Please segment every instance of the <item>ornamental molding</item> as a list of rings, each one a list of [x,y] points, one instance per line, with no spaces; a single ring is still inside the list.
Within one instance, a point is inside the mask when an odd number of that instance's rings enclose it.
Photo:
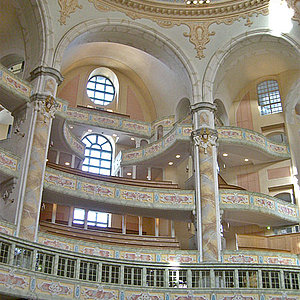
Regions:
[[[182,3],[160,3],[148,0],[87,0],[98,10],[103,12],[112,11],[117,11],[125,13],[128,17],[134,20],[145,18],[156,22],[160,27],[169,28],[176,26],[185,25],[189,27],[189,32],[185,32],[184,36],[189,38],[189,40],[195,47],[197,58],[201,59],[205,57],[204,52],[206,46],[210,41],[210,37],[216,34],[214,31],[210,31],[209,26],[215,23],[230,25],[242,19],[246,20],[245,25],[249,27],[252,25],[251,17],[261,15],[267,15],[269,0],[249,0],[229,1],[218,3],[208,4],[198,7],[189,7]]]
[[[60,10],[60,17],[59,21],[61,25],[66,25],[66,18],[71,16],[70,15],[70,14],[75,12],[77,8],[82,9],[82,5],[80,5],[78,4],[78,0],[58,0],[58,3],[61,9]]]
[[[195,146],[200,147],[204,149],[204,154],[207,154],[207,149],[210,147],[217,146],[217,131],[213,129],[206,128],[202,128],[195,131],[193,131],[192,135]]]
[[[31,98],[34,103],[34,110],[40,113],[44,116],[44,121],[46,124],[47,120],[48,119],[53,119],[57,110],[57,109],[59,106],[55,99],[51,95],[47,96],[35,94],[34,97]]]

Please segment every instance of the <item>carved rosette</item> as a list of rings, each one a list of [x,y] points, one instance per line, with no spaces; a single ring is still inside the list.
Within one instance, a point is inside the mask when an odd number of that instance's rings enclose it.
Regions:
[[[44,117],[44,122],[47,122],[48,119],[50,119],[54,118],[55,113],[57,109],[59,106],[55,99],[51,96],[47,96],[45,100],[39,101],[35,101],[35,110],[41,113]]]
[[[196,146],[200,147],[204,149],[204,153],[207,154],[207,149],[210,147],[217,146],[217,131],[212,129],[206,128],[201,128],[201,129],[194,131],[193,131],[192,135],[195,146]]]

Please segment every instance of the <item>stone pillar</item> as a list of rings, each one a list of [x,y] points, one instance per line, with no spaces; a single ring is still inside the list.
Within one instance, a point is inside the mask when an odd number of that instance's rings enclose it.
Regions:
[[[36,242],[38,229],[41,202],[42,196],[44,176],[46,165],[46,160],[48,151],[50,134],[52,123],[57,106],[57,104],[54,97],[56,93],[57,85],[62,82],[62,76],[57,70],[47,67],[37,67],[31,74],[31,83],[34,87],[34,91],[31,97],[31,104],[34,110],[34,123],[29,134],[32,138],[31,148],[24,160],[29,161],[27,176],[24,180],[23,184],[24,188],[24,193],[19,203],[19,210],[17,220],[17,229],[16,233],[18,237]]]
[[[200,255],[201,261],[207,262],[220,261],[220,256],[221,243],[220,224],[219,199],[218,191],[217,168],[217,151],[216,147],[217,133],[214,127],[214,114],[215,106],[207,102],[200,102],[192,106],[194,129],[193,134],[194,148],[194,152],[196,199],[196,214],[197,244]]]

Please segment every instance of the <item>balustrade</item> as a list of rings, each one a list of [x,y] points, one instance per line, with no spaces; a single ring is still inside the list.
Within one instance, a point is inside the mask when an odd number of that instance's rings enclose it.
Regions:
[[[2,235],[0,239],[0,270],[6,265],[15,269],[26,270],[36,276],[40,273],[53,276],[60,280],[64,278],[97,283],[142,287],[172,288],[194,288],[211,290],[234,289],[240,288],[253,289],[291,290],[299,290],[300,274],[300,267],[296,267],[273,265],[251,265],[212,263],[206,264],[195,264],[191,265],[181,264],[174,265],[170,264],[139,262],[128,262],[118,259],[100,258],[87,255],[83,255],[49,247],[15,238]]]

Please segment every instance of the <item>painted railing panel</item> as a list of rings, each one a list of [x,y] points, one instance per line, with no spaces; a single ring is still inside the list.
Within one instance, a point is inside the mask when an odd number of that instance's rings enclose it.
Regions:
[[[38,235],[38,243],[64,250],[72,251],[86,255],[90,255],[107,258],[143,262],[172,263],[178,263],[193,264],[199,262],[199,258],[198,251],[194,250],[161,249],[154,249],[139,247],[128,247],[111,245],[99,242],[90,242],[57,236],[52,234],[40,232]]]
[[[148,262],[127,262],[120,259],[116,261],[109,258],[99,258],[36,244],[3,235],[0,238],[0,242],[4,243],[9,247],[9,251],[3,254],[4,259],[0,265],[0,292],[12,295],[43,299],[116,299],[137,300],[145,299],[160,300],[166,299],[179,300],[187,300],[191,299],[204,300],[259,300],[263,299],[274,300],[281,299],[283,291],[285,300],[299,300],[300,290],[289,290],[289,285],[297,279],[290,279],[290,274],[295,274],[299,281],[300,267],[295,266],[268,264],[237,264],[227,263],[196,264],[188,265],[184,264],[176,265]],[[193,287],[193,271],[198,273],[203,271],[207,272],[210,279],[205,288]],[[262,272],[269,274],[277,273],[277,288],[263,288],[262,277]],[[149,285],[150,281],[147,275],[147,270],[154,271],[158,269],[162,271],[163,277],[162,286],[155,284],[153,286]],[[36,265],[36,253],[46,253],[53,256],[53,262],[48,264],[47,273],[43,273],[44,267],[40,260]],[[252,277],[251,284],[246,290],[240,287],[239,275],[241,271],[256,275]],[[60,259],[71,259],[74,263],[74,271],[62,272],[58,271]],[[136,278],[140,279],[139,283],[134,286],[133,281],[129,283],[124,280],[130,276],[125,271],[125,267],[131,270],[140,270],[140,273],[135,273]],[[31,253],[30,262],[27,258],[23,267],[15,266],[23,262],[22,257],[15,259],[20,251],[15,249],[27,249],[27,254]],[[90,262],[96,266],[95,277],[81,278]],[[103,268],[117,267],[120,271],[111,275],[111,269],[108,274],[101,272]],[[184,281],[177,278],[180,270],[186,274]],[[226,273],[226,281],[222,284],[219,274]],[[119,279],[113,283],[109,283],[112,277]],[[176,278],[172,280],[170,275],[171,270]],[[273,283],[274,278],[269,277]],[[248,279],[245,284],[250,284]],[[232,283],[227,286],[227,281]]]
[[[155,134],[158,127],[161,126],[163,127],[164,133],[165,133],[171,130],[174,124],[175,120],[175,116],[174,115],[170,116],[169,116],[158,119],[153,122],[152,121],[151,128],[151,132],[153,136]]]
[[[270,140],[263,135],[257,132],[250,130],[242,128],[236,127],[221,127],[217,129],[218,133],[218,139],[219,143],[225,143],[247,145],[258,149],[273,156],[285,158],[289,158],[290,154],[289,149],[287,145],[282,143],[277,143]]]
[[[247,191],[235,190],[225,190],[223,189],[219,191],[220,199],[220,208],[225,210],[229,209],[233,209],[252,210],[272,215],[288,220],[292,222],[299,222],[299,214],[298,207],[293,204],[287,203],[279,199],[260,193],[251,192]]]
[[[20,158],[15,155],[11,153],[7,150],[6,149],[0,148],[0,171],[9,176],[17,177],[19,176],[20,166]]]
[[[121,165],[133,164],[147,160],[152,158],[161,154],[171,147],[175,143],[181,141],[189,141],[191,134],[192,130],[192,126],[188,124],[186,125],[177,124],[171,131],[160,140],[146,146],[134,149],[127,150],[122,152],[122,160]]]
[[[0,64],[0,85],[3,85],[3,87],[7,88],[13,93],[19,95],[24,98],[24,97],[28,98],[28,101],[31,95],[32,91],[32,89],[31,85],[17,76],[10,72],[4,67]]]
[[[0,220],[0,233],[5,233],[3,234],[12,235],[10,236],[14,235],[16,228],[16,226],[10,223],[5,221],[6,220]]]
[[[234,250],[236,251],[225,250],[222,255],[222,262],[226,263],[249,264],[268,264],[298,266],[300,265],[299,259],[298,255],[289,254],[285,253],[265,251],[256,251],[250,250],[252,251],[242,250]]]
[[[188,211],[194,209],[194,191],[188,190],[159,189],[136,187],[110,183],[98,180],[91,179],[48,168],[47,167],[45,175],[44,187],[51,190],[84,199],[91,200],[103,203],[108,203],[118,205],[123,205],[135,207],[176,210],[183,210]]]
[[[78,123],[89,124],[103,128],[113,129],[126,132],[131,133],[137,136],[148,138],[150,138],[151,134],[151,124],[147,122],[138,121],[107,113],[101,110],[97,111],[89,111],[85,109],[77,108],[69,108],[66,112],[66,117],[69,121]]]
[[[84,158],[85,150],[85,145],[78,137],[73,134],[66,122],[64,122],[63,128],[63,132],[65,140],[67,144],[77,155],[83,159]]]

